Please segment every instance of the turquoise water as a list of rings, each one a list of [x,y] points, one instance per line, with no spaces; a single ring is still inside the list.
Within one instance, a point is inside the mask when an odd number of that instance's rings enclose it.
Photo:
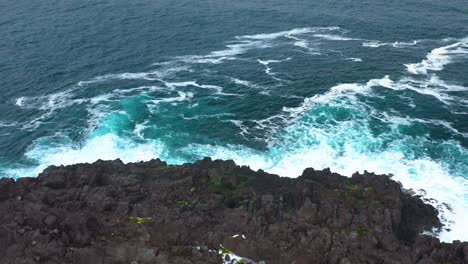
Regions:
[[[347,175],[363,170],[393,174],[394,178],[428,199],[441,210],[446,229],[437,235],[445,241],[455,239],[468,240],[468,233],[464,225],[468,219],[468,15],[468,4],[464,1],[318,1],[235,1],[135,1],[129,2],[117,0],[81,3],[74,1],[47,2],[0,1],[0,95],[0,176],[35,176],[47,166],[119,158],[126,162],[160,158],[174,164],[194,161],[206,156],[234,160],[238,163],[286,176],[297,177],[305,167],[324,168]]]

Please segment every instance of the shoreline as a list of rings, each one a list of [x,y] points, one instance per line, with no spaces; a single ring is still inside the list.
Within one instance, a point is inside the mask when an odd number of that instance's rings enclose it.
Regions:
[[[159,160],[125,164],[119,160],[47,168],[36,178],[0,179],[1,241],[0,260],[6,263],[119,263],[219,263],[227,256],[241,256],[246,263],[286,263],[294,260],[298,263],[362,263],[366,261],[388,263],[389,259],[402,263],[461,263],[468,260],[468,242],[441,243],[436,237],[420,234],[442,227],[437,210],[432,206],[402,190],[402,186],[387,176],[370,173],[355,174],[350,178],[325,170],[306,169],[298,178],[280,177],[260,170],[256,172],[245,166],[238,166],[232,161],[206,159],[181,165],[170,165]]]

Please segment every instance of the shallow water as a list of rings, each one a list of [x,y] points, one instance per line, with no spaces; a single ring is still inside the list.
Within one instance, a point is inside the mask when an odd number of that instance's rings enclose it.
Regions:
[[[238,163],[286,176],[297,177],[305,167],[324,168],[347,175],[363,170],[391,174],[405,186],[423,195],[439,208],[446,227],[438,236],[447,242],[455,239],[468,240],[468,232],[463,224],[468,220],[468,73],[468,3],[464,1],[318,1],[211,1],[115,1],[57,2],[0,1],[0,132],[0,175],[17,177],[38,175],[46,166],[119,158],[127,162],[158,158],[177,164],[193,161],[207,156],[234,160]]]

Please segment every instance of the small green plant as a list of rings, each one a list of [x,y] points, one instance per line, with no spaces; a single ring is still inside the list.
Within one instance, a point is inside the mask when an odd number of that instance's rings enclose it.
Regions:
[[[225,193],[229,192],[234,191],[234,188],[231,186],[227,186],[224,182],[223,178],[221,177],[216,177],[214,180],[214,184],[215,192],[220,193]]]
[[[370,228],[364,227],[357,227],[359,228],[355,228],[357,229],[355,230],[360,237],[369,235],[373,232],[372,231]]]
[[[358,185],[351,182],[346,182],[345,184],[347,188],[351,190],[355,190],[358,189]]]
[[[177,201],[177,203],[185,206],[191,203],[187,202],[189,201],[183,200],[179,200],[181,201]]]
[[[247,187],[252,180],[253,179],[245,178],[247,179],[243,179],[239,182],[238,187],[238,188],[242,188]]]
[[[224,259],[225,256],[231,254],[232,252],[228,249],[224,247],[224,246],[220,244],[219,250],[218,253]],[[235,256],[230,256],[234,259],[231,260],[234,261],[229,263],[241,264],[246,264],[245,260],[234,255]]]
[[[365,197],[363,196],[357,196],[356,199],[357,203],[361,204],[365,202]]]
[[[305,179],[304,182],[310,184],[321,184],[317,181],[312,179]]]
[[[137,224],[142,224],[151,222],[154,220],[150,217],[141,217],[131,216],[130,218],[130,222]]]
[[[438,263],[440,264],[455,264],[451,261],[442,261],[440,262]]]
[[[347,196],[349,195],[348,192],[340,189],[335,189],[336,192],[342,195]]]
[[[219,252],[219,254],[223,256],[227,254],[229,254],[232,252],[226,248],[222,245],[220,245]]]

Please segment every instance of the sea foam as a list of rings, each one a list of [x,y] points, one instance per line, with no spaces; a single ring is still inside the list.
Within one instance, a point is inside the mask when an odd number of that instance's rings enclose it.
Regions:
[[[464,38],[453,44],[433,49],[426,57],[427,58],[418,63],[405,64],[409,73],[417,75],[420,74],[428,74],[429,71],[440,71],[444,69],[444,66],[458,59],[465,58],[468,56],[468,38]]]
[[[443,80],[430,71],[442,70],[445,65],[465,56],[467,52],[467,38],[431,51],[422,62],[406,65],[409,73],[425,75],[420,78],[404,76],[396,80],[386,76],[361,83],[341,83],[331,86],[326,92],[307,97],[300,103],[280,109],[278,113],[259,120],[239,119],[226,113],[200,114],[189,116],[179,113],[174,116],[186,122],[195,119],[218,118],[222,124],[236,127],[242,140],[264,143],[264,148],[255,148],[240,144],[222,144],[194,143],[174,148],[180,136],[179,131],[171,131],[171,136],[166,138],[149,137],[149,132],[162,124],[152,123],[150,118],[137,116],[146,110],[157,117],[164,106],[169,106],[168,111],[179,104],[188,109],[197,106],[199,102],[193,102],[202,92],[211,95],[231,95],[223,91],[229,87],[198,80],[174,78],[181,71],[192,71],[201,64],[217,64],[240,59],[250,51],[285,45],[289,45],[308,52],[316,51],[313,41],[363,41],[364,45],[400,47],[417,45],[417,42],[372,42],[368,40],[345,37],[339,34],[344,31],[337,27],[314,27],[262,34],[238,36],[222,48],[205,54],[175,57],[168,61],[155,64],[156,69],[143,72],[107,74],[80,82],[68,90],[36,97],[19,97],[15,102],[18,107],[43,111],[40,116],[29,122],[31,130],[58,111],[74,105],[85,104],[89,114],[89,127],[81,140],[77,142],[62,134],[37,139],[26,151],[25,158],[37,166],[26,166],[16,165],[2,171],[6,174],[15,177],[36,175],[49,165],[66,165],[84,162],[93,162],[99,159],[121,159],[125,162],[129,162],[159,158],[174,164],[194,161],[207,156],[223,159],[233,159],[239,164],[289,177],[298,177],[307,166],[317,169],[329,168],[333,171],[349,176],[358,171],[366,170],[382,174],[393,174],[394,179],[402,182],[405,188],[411,188],[439,209],[446,228],[439,235],[444,242],[454,239],[468,240],[468,232],[464,226],[468,218],[468,181],[466,177],[468,153],[456,140],[433,141],[424,135],[410,136],[403,133],[401,128],[420,124],[441,128],[452,136],[467,137],[466,133],[456,129],[452,123],[443,120],[408,117],[379,111],[364,103],[362,98],[378,97],[378,91],[412,91],[435,98],[446,105],[461,104],[457,93],[467,91],[465,86]],[[101,83],[121,80],[146,82],[126,88],[109,89],[88,97],[79,97],[80,91],[97,87]],[[274,88],[238,78],[229,77],[233,84],[266,93]],[[269,76],[276,78],[271,65],[285,60],[254,57],[249,60],[262,65]],[[371,122],[376,122],[385,129],[380,135],[374,132]],[[417,153],[428,148],[439,156],[430,158],[429,152]]]

